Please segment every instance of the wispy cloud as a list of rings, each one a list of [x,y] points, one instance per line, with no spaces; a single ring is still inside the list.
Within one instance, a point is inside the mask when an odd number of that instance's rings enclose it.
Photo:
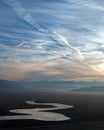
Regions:
[[[37,30],[43,32],[44,34],[45,32],[47,36],[48,34],[48,37],[60,43],[60,44],[64,44],[64,46],[68,47],[72,52],[74,54],[77,56],[79,56],[80,61],[81,60],[85,58],[83,57],[81,51],[74,47],[70,45],[66,39],[58,33],[54,31],[47,29],[42,26],[41,26],[37,23],[35,19],[32,18],[30,14],[28,14],[24,8],[20,5],[19,1],[15,0],[16,1],[12,0],[8,0],[9,3],[10,1],[10,5],[11,4],[13,8],[16,12],[20,18],[21,18],[27,22],[35,28],[37,28]],[[27,45],[28,48],[30,46],[28,45]],[[26,44],[24,45],[26,46]]]

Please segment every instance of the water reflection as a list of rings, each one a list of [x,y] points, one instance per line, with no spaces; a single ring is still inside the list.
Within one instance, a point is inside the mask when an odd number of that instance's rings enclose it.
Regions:
[[[26,101],[27,104],[38,105],[44,105],[55,106],[51,108],[50,107],[48,108],[42,108],[26,109],[14,109],[9,111],[9,112],[14,113],[24,114],[25,115],[10,116],[0,116],[0,120],[8,120],[27,119],[41,120],[48,121],[62,121],[72,119],[69,117],[64,115],[64,114],[53,112],[48,112],[48,110],[55,110],[68,109],[73,108],[73,105],[69,105],[56,103],[37,103],[33,101]]]

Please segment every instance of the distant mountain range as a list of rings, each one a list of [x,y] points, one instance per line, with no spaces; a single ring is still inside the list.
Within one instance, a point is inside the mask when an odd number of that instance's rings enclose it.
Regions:
[[[0,80],[0,88],[11,89],[26,89],[24,88],[29,89],[37,89],[44,90],[42,89],[47,90],[57,89],[60,90],[67,90],[77,92],[82,91],[80,92],[96,91],[96,92],[100,91],[104,91],[104,82],[96,82],[98,81],[89,82],[79,81],[81,82],[69,81],[14,81]]]
[[[81,85],[78,85],[77,82],[69,81],[71,82],[67,81],[16,81],[16,83],[23,86],[27,88],[34,89],[48,89],[46,90],[50,89],[48,90],[55,89],[66,89],[71,90],[75,89],[80,88]]]

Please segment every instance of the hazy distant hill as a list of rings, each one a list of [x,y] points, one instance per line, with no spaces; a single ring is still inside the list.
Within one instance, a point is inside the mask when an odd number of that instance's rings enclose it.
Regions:
[[[21,88],[21,86],[12,81],[4,80],[0,80],[0,89],[17,89]]]
[[[104,86],[100,87],[102,86],[95,86],[91,87],[83,88],[72,90],[74,92],[104,92]]]
[[[16,81],[16,83],[23,86],[27,88],[34,89],[61,89],[74,90],[78,89],[78,90],[82,88],[86,88],[85,89],[89,87],[94,86],[96,87],[99,86],[103,87],[104,86],[104,82],[95,82],[97,81],[90,82],[86,82],[82,81],[78,82],[72,81]]]

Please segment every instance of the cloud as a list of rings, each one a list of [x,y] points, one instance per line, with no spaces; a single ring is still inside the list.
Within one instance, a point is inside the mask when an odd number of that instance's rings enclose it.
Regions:
[[[83,78],[87,80],[89,74],[89,80],[94,79],[101,74],[102,78],[104,74],[103,72],[104,58],[104,49],[103,45],[104,37],[103,39],[104,31],[103,27],[104,25],[104,20],[103,16],[104,12],[102,6],[104,3],[102,0],[98,1],[90,0],[74,0],[72,1],[66,0],[58,2],[54,1],[50,2],[46,0],[45,2],[39,1],[29,1],[21,0],[23,1],[15,0],[7,0],[1,3],[5,5],[7,4],[9,6],[3,6],[6,8],[0,8],[0,10],[6,14],[8,20],[5,20],[2,14],[1,16],[0,25],[1,34],[0,43],[0,62],[2,66],[2,72],[1,76],[6,77],[6,72],[9,73],[9,68],[16,76],[17,74],[17,78],[30,79],[36,80],[41,79],[49,79],[47,80],[56,79],[60,80],[79,79]],[[19,72],[22,74],[18,74],[17,69],[19,65],[21,68],[19,66]],[[8,74],[7,78],[9,78],[9,74]],[[13,71],[11,70],[13,66]],[[14,78],[12,76],[10,79]]]

